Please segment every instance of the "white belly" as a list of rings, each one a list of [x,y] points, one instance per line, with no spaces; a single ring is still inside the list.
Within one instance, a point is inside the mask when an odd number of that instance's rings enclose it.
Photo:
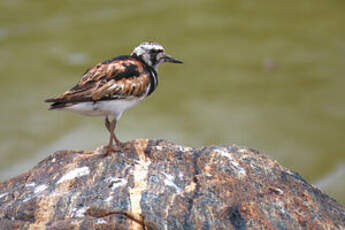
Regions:
[[[129,108],[137,104],[142,101],[143,98],[134,98],[130,100],[110,100],[94,102],[81,102],[77,104],[66,107],[63,109],[65,110],[77,113],[84,115],[93,116],[101,116],[112,115],[119,119],[123,112]]]

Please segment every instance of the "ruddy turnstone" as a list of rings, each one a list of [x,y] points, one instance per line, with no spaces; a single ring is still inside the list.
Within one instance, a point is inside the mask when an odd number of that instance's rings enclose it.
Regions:
[[[143,42],[134,49],[131,55],[125,55],[112,58],[96,65],[85,72],[79,82],[74,87],[55,98],[48,99],[44,102],[52,103],[49,109],[60,109],[91,116],[105,116],[105,125],[110,134],[107,154],[114,150],[121,148],[122,144],[116,136],[115,131],[116,124],[124,111],[140,102],[147,97],[156,89],[158,82],[157,67],[164,62],[181,63],[183,62],[168,55],[160,44],[155,42]],[[109,121],[109,116],[114,116],[113,121]],[[113,140],[115,140],[115,146],[113,146]]]

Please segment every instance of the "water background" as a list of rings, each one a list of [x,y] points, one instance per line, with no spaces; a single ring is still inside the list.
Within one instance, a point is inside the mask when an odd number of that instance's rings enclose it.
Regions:
[[[166,138],[183,145],[194,146],[225,144],[238,144],[255,148],[269,155],[285,166],[300,173],[306,179],[341,202],[345,203],[345,91],[345,2],[340,0],[324,1],[318,0],[290,1],[224,0],[156,1],[110,0],[90,1],[62,0],[58,1],[24,0],[1,0],[0,5],[0,106],[0,181],[16,175],[30,168],[54,151],[64,149],[95,149],[98,145],[107,143],[108,136],[101,117],[91,118],[64,112],[48,111],[44,99],[55,96],[72,87],[88,67],[113,56],[130,53],[134,47],[142,41],[153,40],[162,43],[170,54],[184,61],[183,65],[164,64],[159,68],[159,86],[152,96],[140,105],[127,111],[120,121],[117,132],[122,141],[137,138]]]

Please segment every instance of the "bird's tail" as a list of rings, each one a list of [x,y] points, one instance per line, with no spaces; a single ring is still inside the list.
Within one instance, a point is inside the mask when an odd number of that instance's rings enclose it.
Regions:
[[[49,108],[49,110],[60,109],[66,107],[66,103],[62,102],[60,102],[62,101],[56,98],[49,98],[51,99],[47,99],[43,102],[50,103],[52,103]]]

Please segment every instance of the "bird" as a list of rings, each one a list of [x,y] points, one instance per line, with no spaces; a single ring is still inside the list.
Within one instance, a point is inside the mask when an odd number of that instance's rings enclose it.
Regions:
[[[130,55],[121,55],[101,62],[86,70],[79,81],[75,86],[56,97],[44,101],[50,104],[49,110],[63,110],[89,116],[105,116],[105,126],[110,134],[106,155],[121,149],[123,145],[115,133],[116,126],[124,111],[136,105],[152,94],[158,86],[158,75],[157,73],[159,65],[166,62],[175,63],[183,63],[182,61],[167,54],[162,45],[157,42],[150,41],[148,42],[143,42],[136,46]]]

